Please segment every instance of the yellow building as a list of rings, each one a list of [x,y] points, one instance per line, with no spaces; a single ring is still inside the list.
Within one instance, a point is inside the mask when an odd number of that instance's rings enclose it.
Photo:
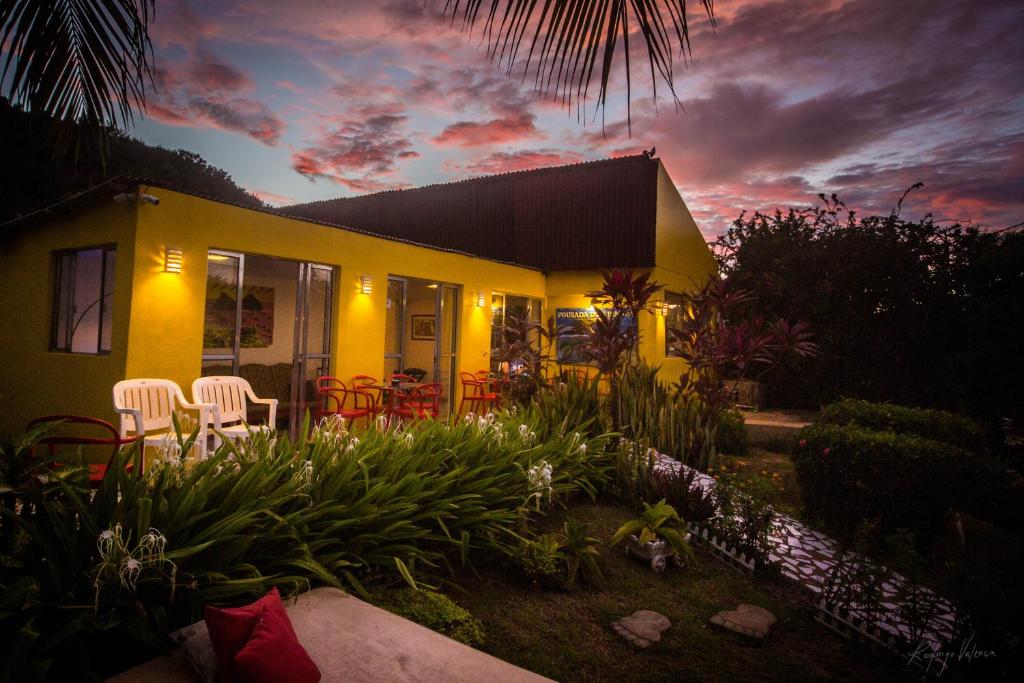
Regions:
[[[238,374],[249,379],[257,393],[280,399],[280,426],[295,423],[313,401],[312,379],[326,373],[346,380],[357,373],[379,378],[398,370],[419,369],[444,387],[444,396],[459,401],[458,371],[490,368],[492,329],[505,315],[568,316],[591,305],[584,293],[600,287],[601,271],[614,268],[650,269],[670,294],[691,287],[715,269],[711,254],[678,192],[659,160],[638,156],[530,171],[276,210],[253,210],[142,181],[112,180],[3,227],[0,249],[0,351],[0,433],[18,433],[31,418],[49,414],[82,414],[113,420],[111,388],[120,379],[150,377],[173,379],[186,391],[200,374]],[[644,355],[673,378],[682,368],[680,360],[666,357],[664,317],[645,314],[639,322]]]

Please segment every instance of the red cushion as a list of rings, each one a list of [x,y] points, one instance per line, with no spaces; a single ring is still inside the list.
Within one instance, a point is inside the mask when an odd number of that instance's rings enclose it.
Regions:
[[[251,604],[236,608],[221,609],[207,605],[203,610],[212,645],[217,658],[221,682],[230,683],[237,680],[234,674],[234,657],[244,647],[266,606],[271,607],[271,611],[285,614],[278,590],[275,586],[263,597]]]
[[[245,646],[235,655],[234,662],[237,680],[247,683],[317,683],[321,678],[321,672],[298,641],[287,614],[283,611],[279,612],[268,605],[263,610]]]

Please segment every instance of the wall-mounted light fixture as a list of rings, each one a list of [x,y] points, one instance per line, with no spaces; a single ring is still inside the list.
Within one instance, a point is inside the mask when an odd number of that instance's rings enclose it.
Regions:
[[[359,291],[364,294],[372,294],[372,276],[364,274],[360,276],[359,284],[360,283]]]
[[[477,307],[481,307],[482,308],[486,306],[486,296],[484,292],[478,292],[476,302]]]
[[[182,249],[173,247],[165,247],[164,264],[164,272],[178,274],[182,273],[183,253]]]

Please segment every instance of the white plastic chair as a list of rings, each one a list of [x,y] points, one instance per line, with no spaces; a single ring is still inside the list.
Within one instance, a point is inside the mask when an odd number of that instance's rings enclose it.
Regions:
[[[222,437],[233,440],[247,439],[252,432],[264,430],[271,431],[275,430],[278,399],[259,399],[253,391],[249,382],[241,377],[233,376],[207,376],[195,380],[192,385],[192,396],[194,401],[201,404],[213,404],[219,408],[212,413],[215,447],[220,445]],[[266,425],[249,425],[247,415],[247,401],[268,406],[268,420]]]
[[[144,446],[161,446],[169,436],[174,437],[172,414],[179,409],[191,410],[199,412],[199,433],[196,442],[199,457],[205,457],[207,449],[207,426],[211,416],[219,410],[213,403],[190,403],[185,397],[181,389],[175,382],[164,379],[143,378],[118,381],[113,387],[114,410],[120,415],[119,433],[123,438],[129,435],[129,417],[132,421],[131,430],[135,435],[144,435]]]

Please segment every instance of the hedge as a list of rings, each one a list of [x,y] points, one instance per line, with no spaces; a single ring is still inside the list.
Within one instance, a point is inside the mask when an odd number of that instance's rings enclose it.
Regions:
[[[849,539],[863,521],[878,521],[880,532],[887,533],[899,528],[907,528],[924,542],[942,527],[948,508],[969,502],[972,494],[969,473],[974,457],[967,451],[954,445],[928,439],[912,434],[901,434],[890,431],[875,431],[854,425],[815,424],[802,430],[793,456],[806,513],[842,539]]]
[[[914,408],[888,403],[878,403],[857,399],[845,399],[826,406],[820,413],[818,422],[839,425],[855,425],[874,430],[916,435],[929,439],[955,445],[973,452],[984,451],[985,432],[979,424],[968,418],[942,410]]]

